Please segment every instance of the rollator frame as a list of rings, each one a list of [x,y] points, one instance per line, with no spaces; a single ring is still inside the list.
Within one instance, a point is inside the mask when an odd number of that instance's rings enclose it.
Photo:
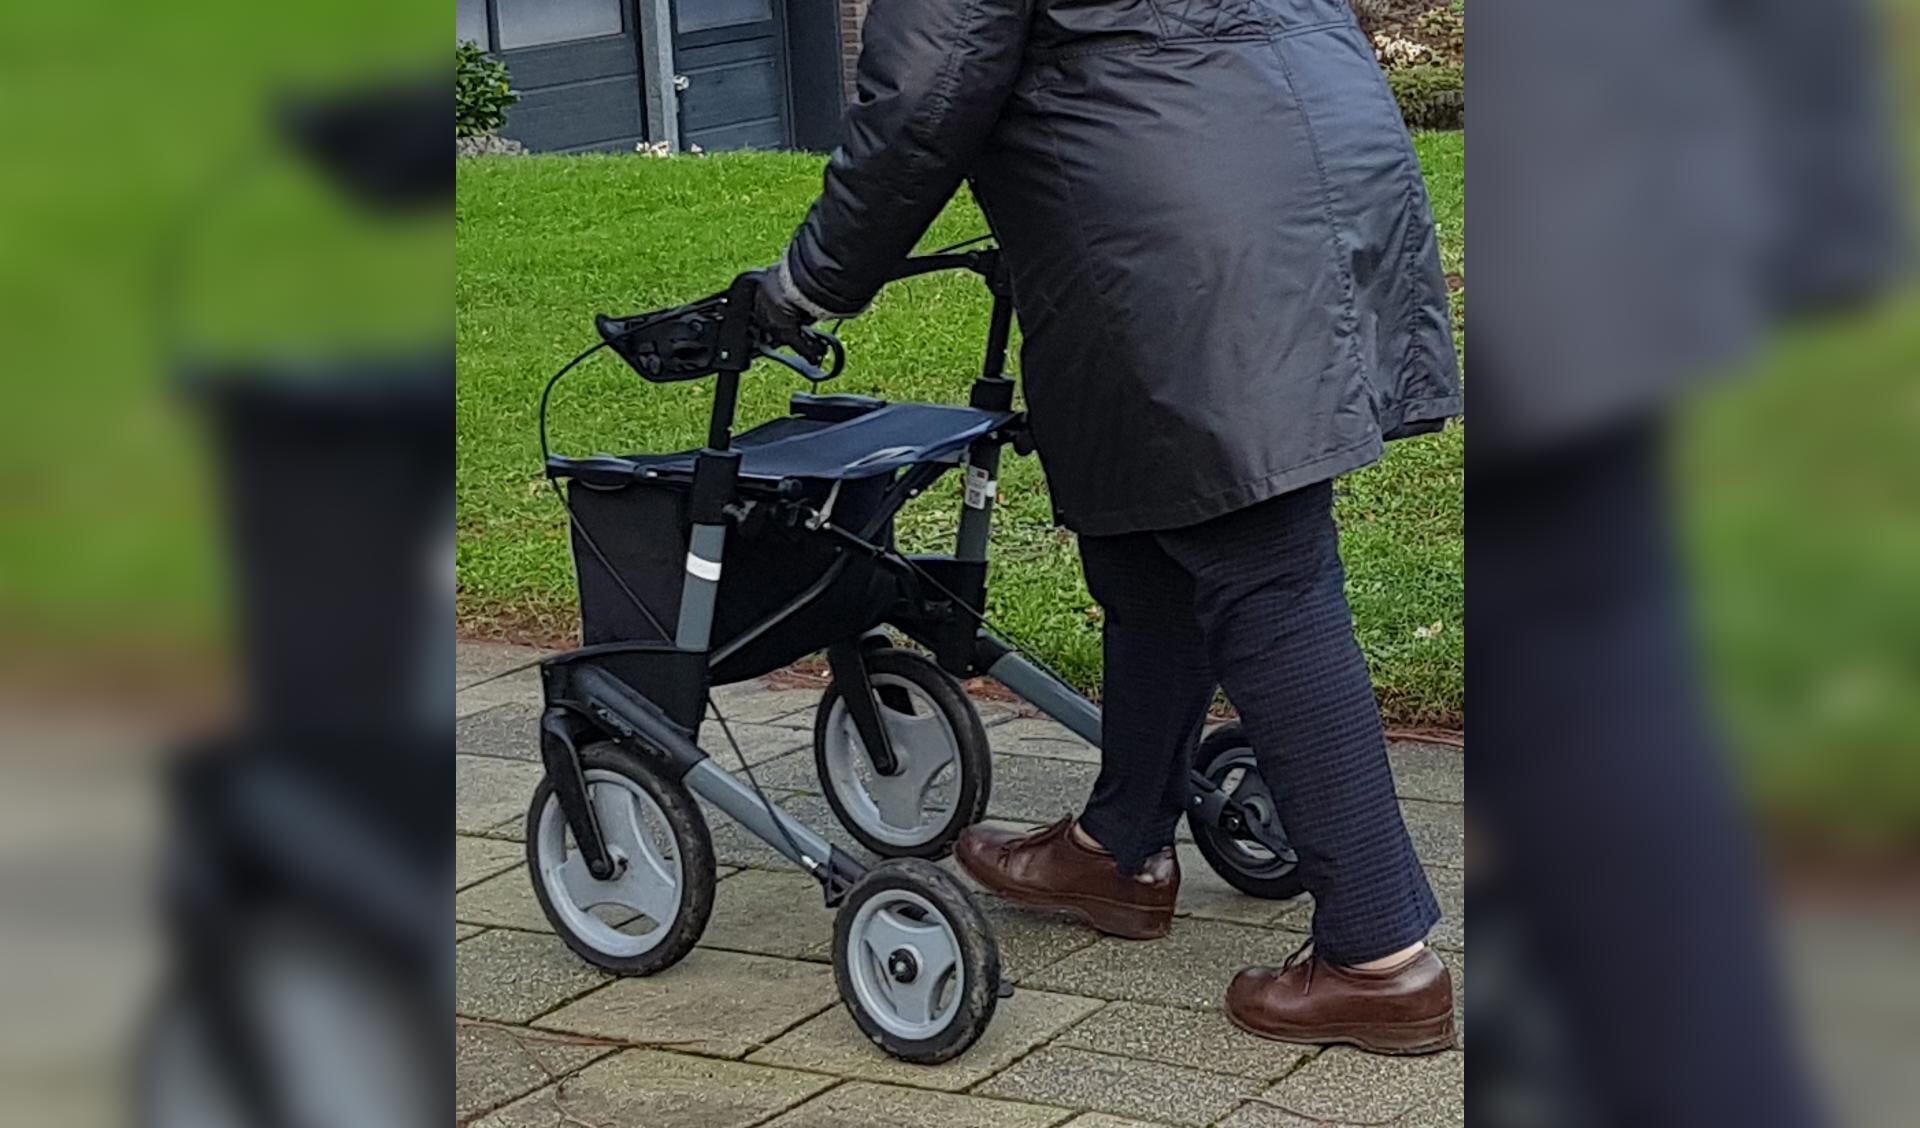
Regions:
[[[565,818],[592,876],[604,881],[615,873],[581,773],[580,749],[601,734],[641,753],[821,883],[827,905],[838,905],[868,869],[713,762],[695,739],[705,712],[709,668],[796,612],[827,588],[852,558],[864,553],[897,573],[901,595],[883,621],[926,649],[943,670],[958,679],[990,677],[1097,748],[1102,740],[1099,708],[985,627],[987,564],[998,469],[1005,446],[1027,454],[1033,449],[1024,414],[1014,412],[1014,382],[1005,372],[1013,315],[1011,284],[997,248],[908,258],[894,280],[951,269],[966,269],[983,278],[993,296],[985,361],[969,392],[970,407],[1010,415],[1008,423],[976,439],[966,451],[964,501],[953,554],[908,556],[909,567],[858,532],[823,525],[849,547],[815,583],[757,625],[717,649],[710,646],[730,525],[743,517],[738,490],[741,455],[731,444],[740,377],[756,355],[747,340],[757,276],[742,275],[728,288],[716,355],[716,382],[707,443],[695,458],[689,497],[690,532],[679,614],[672,642],[618,642],[587,646],[552,656],[541,664],[546,706],[540,725],[541,757]],[[891,773],[895,759],[862,658],[867,651],[890,644],[885,632],[875,629],[826,646],[828,664],[876,772]],[[1189,803],[1199,814],[1235,835],[1257,835],[1235,800],[1195,770]],[[945,473],[948,465],[917,464],[900,471],[887,494],[918,495]],[[642,680],[666,700],[656,701],[632,689],[628,680]],[[622,678],[622,671],[647,671],[644,678]]]

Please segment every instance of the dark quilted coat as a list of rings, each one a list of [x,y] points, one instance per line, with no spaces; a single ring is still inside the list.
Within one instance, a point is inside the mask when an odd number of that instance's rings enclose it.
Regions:
[[[826,311],[859,310],[967,178],[1012,266],[1027,406],[1059,520],[1079,532],[1098,535],[1188,525],[1373,462],[1387,439],[1435,429],[1461,410],[1445,287],[1421,171],[1390,92],[1344,0],[873,0],[845,139],[785,260],[800,293]]]

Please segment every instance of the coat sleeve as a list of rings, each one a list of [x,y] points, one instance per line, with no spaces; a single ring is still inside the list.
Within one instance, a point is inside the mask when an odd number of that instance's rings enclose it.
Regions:
[[[873,0],[864,24],[854,101],[848,110],[845,139],[827,165],[822,192],[796,234],[781,265],[815,317],[843,316],[864,308],[952,196],[991,131],[1020,72],[1033,0]]]

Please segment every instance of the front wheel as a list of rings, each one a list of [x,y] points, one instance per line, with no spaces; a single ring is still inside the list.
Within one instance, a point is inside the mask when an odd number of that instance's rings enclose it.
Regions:
[[[542,780],[529,807],[526,836],[527,857],[536,896],[546,917],[566,944],[586,961],[616,974],[649,976],[678,962],[695,946],[710,916],[717,878],[710,834],[696,803],[680,783],[611,743],[599,743],[580,750],[581,769],[601,833],[616,866],[612,877],[603,881],[591,875],[550,781]]]
[[[1239,807],[1246,825],[1236,831],[1206,818],[1197,808],[1189,807],[1187,817],[1197,848],[1212,869],[1237,890],[1258,898],[1277,900],[1293,899],[1306,891],[1299,873],[1298,858],[1280,821],[1277,801],[1259,770],[1253,748],[1236,721],[1217,728],[1202,741],[1194,760],[1210,786],[1223,790]]]
[[[878,772],[863,743],[838,685],[828,687],[819,703],[814,734],[815,764],[830,806],[847,831],[866,848],[883,857],[937,858],[947,852],[963,829],[984,817],[991,785],[991,750],[979,717],[960,685],[936,664],[915,651],[885,647],[863,656],[882,720],[896,758],[896,770],[889,775]]]
[[[915,1064],[936,1064],[950,1059],[970,1048],[991,1021],[999,996],[1001,959],[988,922],[959,880],[931,863],[916,858],[884,862],[857,882],[837,911],[834,930],[833,964],[838,991],[859,1028],[889,1055]]]

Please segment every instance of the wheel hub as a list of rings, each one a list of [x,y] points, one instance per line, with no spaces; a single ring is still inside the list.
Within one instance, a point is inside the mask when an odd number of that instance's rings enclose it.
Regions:
[[[886,964],[888,973],[895,982],[902,984],[912,984],[919,976],[919,962],[914,952],[907,948],[897,948],[889,956]]]

